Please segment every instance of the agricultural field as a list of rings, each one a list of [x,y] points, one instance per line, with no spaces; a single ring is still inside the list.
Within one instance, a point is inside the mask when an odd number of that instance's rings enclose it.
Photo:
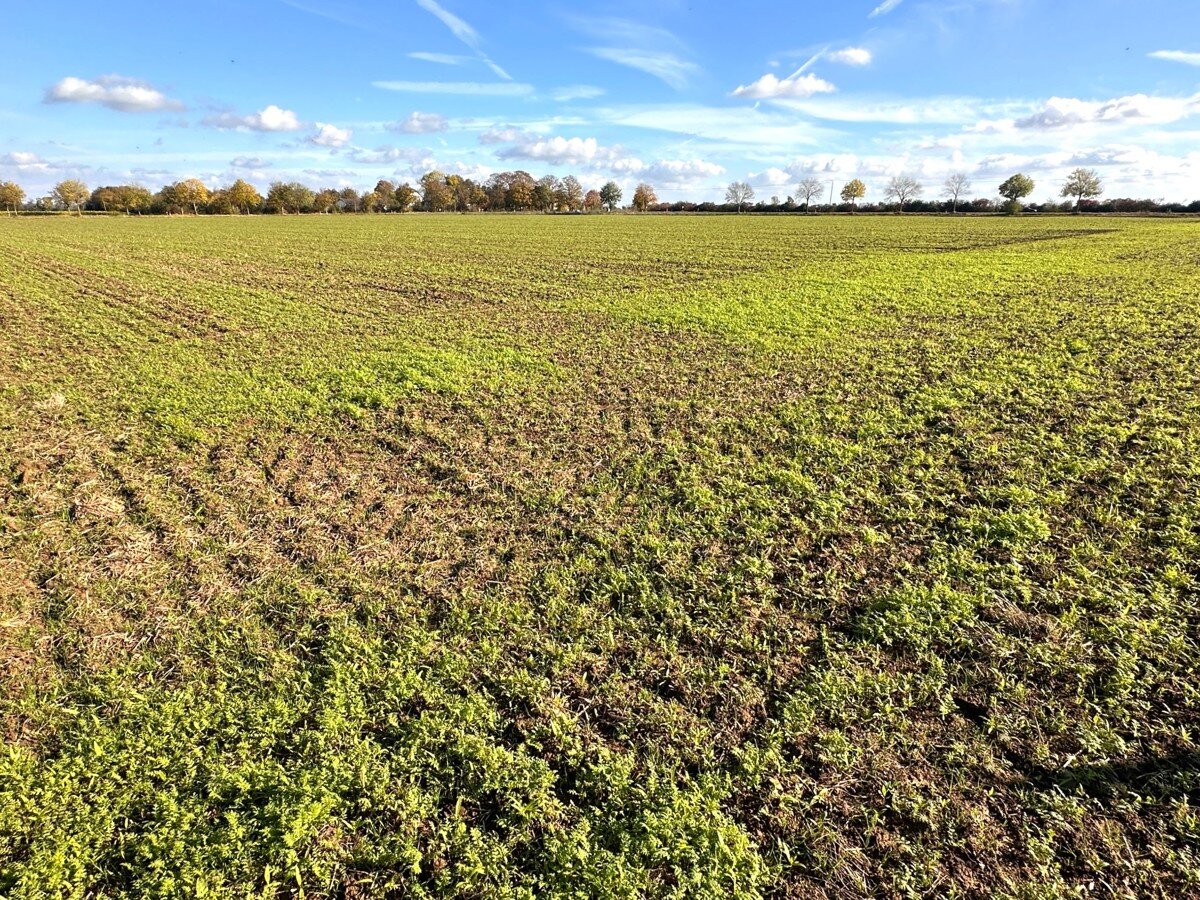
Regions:
[[[254,897],[703,898],[1183,898],[1200,892],[1200,222],[1178,220],[429,215],[333,217],[0,219],[0,898]]]

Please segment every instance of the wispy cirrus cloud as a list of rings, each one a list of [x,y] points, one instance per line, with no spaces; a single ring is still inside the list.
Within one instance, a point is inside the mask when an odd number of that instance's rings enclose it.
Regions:
[[[870,12],[868,17],[873,18],[887,14],[899,7],[904,0],[884,0]]]
[[[593,56],[649,74],[677,90],[684,90],[693,78],[702,72],[701,67],[687,59],[687,49],[673,33],[665,29],[621,18],[576,16],[568,19],[576,29],[604,43],[584,49]]]
[[[589,85],[572,85],[555,89],[551,95],[556,102],[569,102],[574,100],[593,99],[602,96],[606,93],[605,89]]]
[[[512,80],[511,76],[484,52],[482,38],[475,28],[460,17],[448,10],[435,0],[416,0],[418,5],[441,21],[459,41],[474,51],[480,60],[486,65],[499,77],[505,80]]]
[[[701,71],[699,66],[683,59],[671,52],[612,47],[595,47],[588,50],[593,56],[652,75],[677,90],[683,90],[688,86],[690,79]]]
[[[421,61],[444,65],[461,65],[472,60],[474,57],[469,56],[443,53],[420,51],[417,51],[406,54],[409,58]]]
[[[140,80],[117,75],[105,75],[91,80],[71,76],[62,79],[47,90],[44,100],[48,103],[71,103],[94,104],[122,112],[146,112],[176,110],[184,110],[184,104],[167,96],[163,92]]]
[[[1158,50],[1147,55],[1151,58],[1181,63],[1193,66],[1200,66],[1200,52],[1194,52],[1174,50]]]
[[[527,96],[535,92],[532,85],[510,81],[490,83],[470,82],[428,82],[386,80],[372,82],[373,86],[380,89],[398,92],[506,97],[516,97]]]

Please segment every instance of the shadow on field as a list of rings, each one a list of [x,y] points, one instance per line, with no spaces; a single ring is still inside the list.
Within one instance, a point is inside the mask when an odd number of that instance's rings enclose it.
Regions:
[[[1056,769],[1018,760],[1013,761],[1034,788],[1041,790],[1059,790],[1065,793],[1081,792],[1099,798],[1130,792],[1164,801],[1186,797],[1190,803],[1200,803],[1200,751],[1181,752],[1134,761],[1100,765],[1079,765]]]

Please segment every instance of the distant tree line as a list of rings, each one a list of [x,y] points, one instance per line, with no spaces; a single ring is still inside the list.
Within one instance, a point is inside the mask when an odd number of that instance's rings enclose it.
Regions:
[[[138,185],[101,186],[92,190],[74,178],[59,183],[50,194],[31,200],[15,182],[0,182],[0,210],[90,212],[128,214],[249,214],[457,212],[490,211],[564,213],[612,211],[622,207],[623,191],[615,181],[587,191],[576,176],[536,178],[524,170],[494,173],[483,182],[434,170],[423,175],[415,186],[381,179],[372,189],[361,192],[349,187],[315,190],[299,182],[274,182],[265,195],[241,178],[227,187],[211,190],[199,179],[187,179],[165,186],[155,193]],[[1036,185],[1030,177],[1018,172],[998,186],[996,196],[970,199],[973,184],[965,173],[952,174],[941,186],[940,200],[923,199],[925,186],[913,176],[899,175],[888,180],[879,203],[865,203],[869,187],[858,177],[835,190],[837,185],[811,176],[800,181],[793,195],[756,200],[755,189],[747,182],[733,182],[727,188],[723,203],[660,202],[653,186],[642,182],[634,191],[629,208],[641,212],[835,212],[994,213],[999,212],[1200,213],[1200,200],[1189,204],[1127,199],[1100,200],[1104,185],[1093,170],[1076,169],[1058,191],[1063,203],[1025,204]]]

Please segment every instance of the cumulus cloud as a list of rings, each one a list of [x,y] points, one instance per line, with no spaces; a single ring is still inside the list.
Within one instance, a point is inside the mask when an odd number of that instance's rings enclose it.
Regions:
[[[302,126],[295,113],[272,104],[257,112],[247,115],[239,115],[231,113],[224,113],[208,117],[204,120],[204,124],[220,129],[267,132],[287,132],[299,130]]]
[[[349,129],[341,129],[331,124],[316,122],[317,132],[309,138],[311,143],[320,146],[336,148],[346,145],[351,139],[353,132]]]
[[[1189,97],[1154,97],[1143,93],[1101,101],[1092,101],[1075,98],[1051,97],[1027,115],[1008,119],[983,120],[968,128],[970,132],[981,134],[996,134],[1022,130],[1047,131],[1087,125],[1152,124],[1169,124],[1200,113],[1200,93]]]
[[[775,74],[768,73],[749,85],[740,86],[733,91],[733,96],[755,99],[786,99],[807,98],[819,93],[833,93],[836,89],[834,85],[810,73],[798,74],[780,80]]]
[[[402,162],[417,164],[426,161],[431,160],[432,154],[429,149],[423,148],[385,146],[370,150],[356,148],[348,154],[351,161],[362,164],[375,165]]]
[[[146,82],[117,75],[106,75],[92,80],[68,77],[59,81],[48,90],[45,97],[46,103],[84,103],[97,104],[121,112],[145,112],[175,110],[182,110],[185,106],[180,102],[170,98]]]
[[[21,151],[15,151],[0,156],[0,165],[14,168],[21,172],[44,172],[53,168],[52,164],[42,159],[36,153]]]
[[[426,134],[444,132],[448,130],[449,124],[447,118],[440,114],[415,111],[401,121],[389,123],[386,127],[390,130],[408,134]]]
[[[533,140],[538,137],[535,133],[513,126],[488,128],[479,135],[479,143],[487,145]]]
[[[1200,52],[1192,52],[1173,50],[1159,50],[1148,54],[1152,58],[1181,63],[1194,66],[1200,66]]]
[[[602,147],[595,138],[587,138],[554,136],[547,138],[527,138],[501,150],[496,154],[502,159],[523,159],[540,161],[558,165],[589,165],[599,162],[614,162],[624,157],[623,151],[618,148]]]
[[[848,47],[827,53],[826,58],[832,62],[855,66],[865,66],[870,64],[872,60],[872,54],[868,49],[859,47]]]
[[[719,165],[699,158],[692,159],[660,159],[649,166],[643,173],[645,178],[667,189],[681,189],[691,187],[708,179],[724,175],[727,169]]]

